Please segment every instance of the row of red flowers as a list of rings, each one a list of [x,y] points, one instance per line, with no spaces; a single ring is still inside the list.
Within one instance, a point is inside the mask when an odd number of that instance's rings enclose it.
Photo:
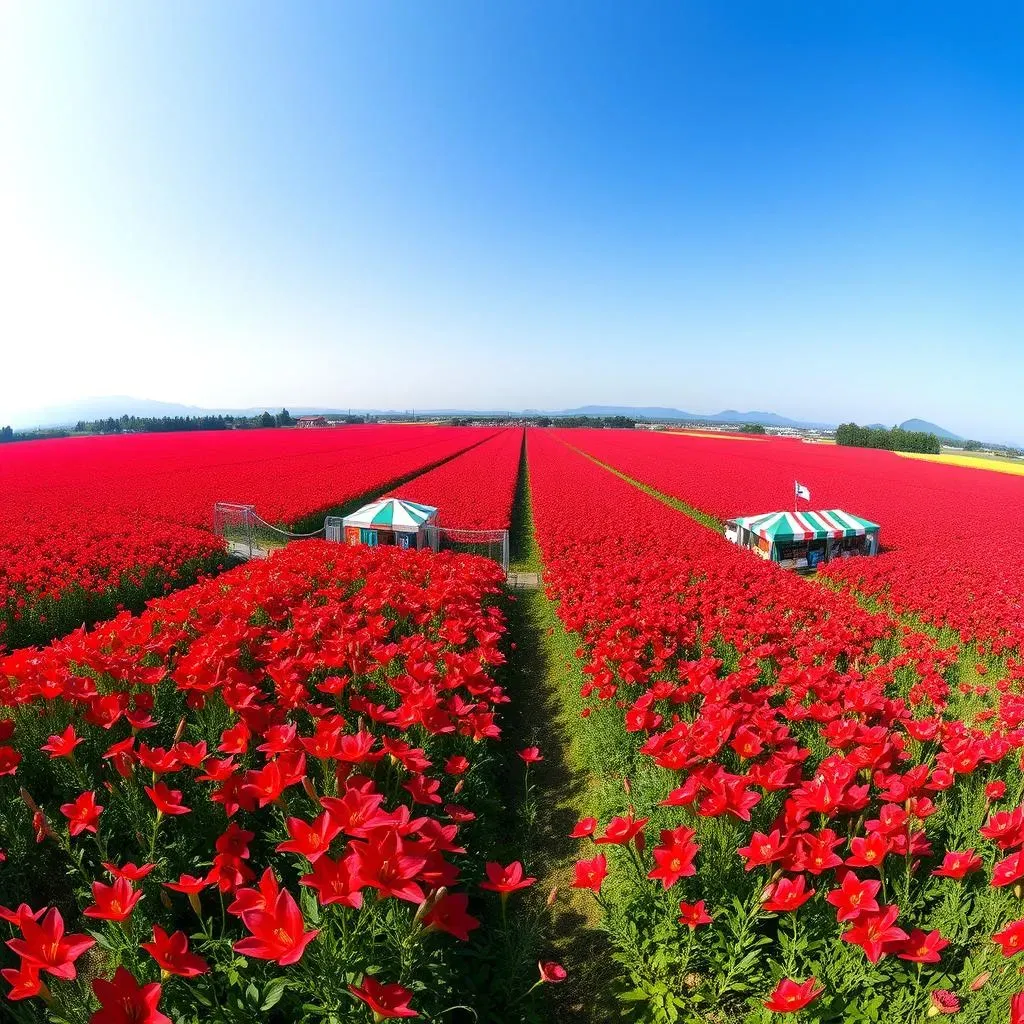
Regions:
[[[504,429],[492,438],[438,467],[419,476],[391,492],[393,495],[440,508],[439,520],[443,526],[465,530],[501,530],[510,528],[512,507],[518,478],[524,431],[520,429]]]
[[[138,618],[122,615],[91,632],[76,631],[45,649],[23,649],[0,660],[0,847],[0,915],[11,928],[4,973],[11,999],[49,1007],[54,1020],[158,1024],[166,1020],[321,1019],[361,1020],[436,1014],[464,1001],[466,964],[451,947],[474,939],[485,898],[472,884],[484,874],[483,852],[470,846],[478,806],[491,800],[487,748],[499,736],[497,709],[508,699],[494,678],[505,621],[493,598],[500,591],[501,569],[485,559],[305,542],[155,602]],[[490,864],[482,888],[506,894],[531,883],[517,864]]]
[[[929,999],[942,1013],[962,1004],[978,1019],[1007,1020],[1010,996],[1024,986],[1015,956],[1024,946],[1024,924],[1019,897],[1024,876],[1024,781],[1019,764],[1024,738],[1020,664],[1013,663],[1007,677],[960,684],[957,654],[837,594],[760,562],[571,450],[549,433],[528,433],[533,504],[548,586],[566,628],[579,634],[586,683],[580,694],[596,761],[617,767],[624,780],[606,785],[573,834],[593,846],[577,863],[575,886],[595,892],[634,986],[631,998],[646,1000],[654,1021],[725,1008],[804,1012],[821,1019],[908,1021],[924,1013]]]
[[[373,425],[330,430],[278,430],[112,436],[30,442],[0,448],[0,490],[5,496],[0,513],[0,649],[44,642],[81,624],[112,617],[118,605],[140,611],[145,600],[192,583],[203,575],[223,567],[223,549],[211,530],[214,503],[222,500],[255,504],[264,519],[287,522],[375,490],[479,443],[490,435],[481,429]]]

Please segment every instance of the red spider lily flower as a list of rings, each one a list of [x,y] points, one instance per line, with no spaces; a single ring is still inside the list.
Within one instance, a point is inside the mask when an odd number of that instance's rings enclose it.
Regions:
[[[807,1006],[821,995],[824,991],[823,987],[817,985],[816,978],[812,976],[803,982],[798,982],[791,979],[781,979],[767,1000],[763,1001],[763,1006],[774,1013],[795,1013]]]
[[[302,915],[294,899],[286,889],[281,889],[274,905],[264,910],[252,910],[242,915],[243,923],[253,936],[234,943],[233,950],[245,956],[274,961],[283,966],[287,966],[300,960],[307,946],[320,932],[316,929],[306,932]]]
[[[932,875],[939,877],[945,877],[953,879],[962,879],[969,873],[981,869],[983,864],[981,857],[975,855],[974,848],[961,852],[949,851],[944,856],[943,863],[932,871]]]
[[[936,930],[926,933],[918,929],[914,929],[898,953],[899,958],[909,961],[923,963],[937,963],[941,960],[940,953],[950,943]]]
[[[329,850],[331,842],[342,832],[341,826],[334,821],[326,810],[320,814],[310,824],[299,818],[287,818],[286,825],[291,840],[279,844],[276,848],[279,852],[293,852],[305,857],[312,863]]]
[[[123,967],[118,967],[113,979],[109,981],[99,978],[93,981],[92,988],[102,1007],[90,1017],[90,1024],[172,1024],[171,1020],[157,1009],[162,989],[160,984],[154,983],[141,986],[131,973]]]
[[[218,853],[224,854],[243,859],[250,856],[249,844],[255,837],[255,833],[242,828],[235,822],[231,822],[226,831],[217,838],[215,848]]]
[[[572,888],[583,889],[591,889],[596,893],[600,892],[601,886],[608,873],[606,856],[602,853],[589,860],[580,860],[574,864],[574,879],[572,883]]]
[[[325,906],[336,903],[355,908],[362,907],[363,899],[354,856],[348,856],[335,860],[326,855],[321,855],[313,862],[313,872],[300,877],[300,883],[315,890],[320,904]]]
[[[680,901],[679,905],[680,915],[678,919],[680,923],[684,924],[693,929],[701,925],[712,923],[713,917],[707,914],[704,900],[700,900],[693,904]]]
[[[820,875],[825,871],[841,865],[844,860],[833,851],[844,841],[830,829],[825,829],[816,835],[811,833],[801,836],[799,850],[794,865],[794,869],[808,872],[814,875]]]
[[[890,950],[885,948],[902,942],[908,938],[907,933],[894,925],[900,911],[897,905],[882,906],[879,911],[863,913],[856,918],[852,927],[841,934],[843,940],[861,946],[870,963],[875,963]]]
[[[227,908],[227,912],[240,917],[254,910],[268,910],[276,904],[281,889],[273,869],[267,868],[263,873],[256,888],[239,889],[235,894],[235,899]]]
[[[539,762],[544,759],[539,747],[535,746],[531,746],[519,751],[518,755],[525,763],[530,764]]]
[[[17,1001],[34,997],[43,993],[45,987],[40,977],[38,967],[21,960],[17,969],[9,968],[0,971],[0,976],[10,984],[11,988],[7,993],[7,998],[12,1001]]]
[[[375,1021],[393,1018],[405,1018],[418,1016],[418,1013],[409,1006],[413,993],[399,984],[381,984],[369,975],[365,975],[361,986],[349,985],[349,990],[359,999],[368,1005],[374,1013]]]
[[[22,755],[14,748],[10,746],[0,746],[0,776],[11,775],[15,774],[16,770],[22,759]]]
[[[100,814],[104,808],[96,802],[95,794],[91,791],[86,791],[78,796],[74,802],[61,805],[60,810],[69,821],[69,831],[72,836],[77,836],[85,830],[96,834]]]
[[[885,836],[877,832],[871,832],[865,837],[855,837],[850,841],[851,854],[844,862],[851,867],[871,867],[880,868],[889,850],[889,846]]]
[[[815,889],[807,889],[804,875],[799,875],[796,879],[782,878],[765,889],[762,907],[764,911],[778,913],[795,911],[814,895]]]
[[[995,887],[1002,887],[1015,883],[1024,877],[1024,852],[1018,850],[997,863],[993,868],[991,884]]]
[[[433,928],[450,934],[463,941],[469,941],[469,932],[479,927],[479,920],[467,913],[469,899],[465,893],[446,893],[436,900],[431,908],[424,916],[422,920],[424,927],[428,929]]]
[[[930,995],[930,1003],[927,1016],[942,1015],[951,1015],[959,1012],[961,1005],[958,997],[953,993],[947,990],[933,990]]]
[[[370,840],[350,843],[354,858],[355,870],[360,886],[369,886],[379,890],[382,898],[388,896],[418,904],[424,901],[424,892],[416,880],[425,867],[428,860],[411,843],[400,835],[396,829],[390,828],[372,832]]]
[[[748,846],[737,849],[737,853],[746,859],[745,871],[750,871],[756,867],[766,865],[782,858],[785,851],[785,845],[782,840],[780,831],[776,829],[768,835],[755,831]]]
[[[1024,950],[1024,918],[1009,923],[1004,929],[992,935],[992,940],[1000,945],[1004,957],[1011,957]]]
[[[186,894],[197,894],[210,885],[208,877],[199,877],[186,874],[182,874],[177,882],[167,882],[163,884],[166,888]]]
[[[978,830],[983,837],[993,840],[1000,849],[1005,851],[1024,844],[1024,807],[1018,807],[1011,811],[1001,811],[991,816],[988,822]]]
[[[138,882],[147,877],[156,867],[156,863],[148,863],[138,866],[133,863],[128,863],[120,867],[112,863],[103,862],[103,866],[113,878],[125,878],[131,882]]]
[[[41,922],[23,918],[20,923],[23,937],[8,940],[7,945],[26,963],[63,980],[74,980],[76,976],[75,960],[95,944],[95,939],[81,934],[65,935],[63,918],[57,909],[51,908]]]
[[[534,884],[536,877],[524,877],[523,865],[517,860],[507,866],[503,866],[497,862],[488,862],[485,866],[487,881],[480,882],[480,888],[506,895],[514,891],[528,887]]]
[[[584,838],[593,835],[597,828],[598,824],[598,818],[590,817],[579,820],[569,835],[572,838]]]
[[[190,813],[191,809],[182,804],[182,792],[169,788],[164,782],[158,782],[152,787],[144,787],[147,794],[155,806],[159,814],[170,815],[182,815]]]
[[[445,772],[452,775],[460,775],[465,773],[470,767],[470,763],[468,759],[461,755],[454,755],[449,757],[445,764]]]
[[[187,937],[182,931],[178,931],[169,936],[159,925],[153,924],[153,941],[139,944],[141,948],[147,951],[157,963],[163,972],[187,978],[195,977],[208,972],[209,966],[205,960],[190,951]]]
[[[67,727],[62,734],[51,735],[47,743],[40,748],[43,751],[49,753],[51,759],[63,758],[72,756],[76,747],[85,740],[81,737],[77,737],[73,724]]]
[[[676,829],[660,831],[661,845],[651,850],[655,866],[648,874],[648,878],[661,881],[666,890],[682,878],[694,875],[696,871],[693,861],[700,848],[693,840],[696,833],[694,829],[679,825]]]
[[[22,921],[26,917],[33,921],[37,921],[45,912],[45,908],[34,912],[27,903],[21,903],[15,911],[0,905],[0,919],[4,920],[14,925],[20,929]]]
[[[1010,1007],[1010,1017],[1009,1024],[1024,1024],[1024,991],[1014,995],[1011,1000]]]
[[[143,895],[142,890],[135,890],[129,879],[118,877],[109,886],[97,881],[92,883],[92,890],[94,903],[83,911],[84,915],[91,918],[119,922],[127,919]]]
[[[860,914],[877,912],[880,908],[876,898],[881,885],[881,881],[868,879],[861,880],[854,871],[846,870],[840,880],[840,887],[826,894],[826,901],[837,908],[837,922],[854,921]]]
[[[541,982],[546,983],[555,984],[563,982],[568,977],[567,972],[563,965],[555,961],[538,961],[538,968]]]
[[[434,779],[422,774],[416,774],[402,786],[412,797],[414,802],[426,805],[438,805],[443,802],[439,792],[441,784],[439,780]]]
[[[626,845],[640,833],[641,833],[649,818],[634,819],[631,812],[625,816],[614,817],[606,827],[604,835],[594,839],[594,843],[601,844]]]

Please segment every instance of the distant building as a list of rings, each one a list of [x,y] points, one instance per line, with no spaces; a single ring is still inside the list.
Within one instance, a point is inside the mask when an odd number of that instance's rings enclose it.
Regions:
[[[325,416],[308,415],[310,416],[300,416],[296,418],[296,425],[300,428],[316,428],[329,427],[330,423]]]

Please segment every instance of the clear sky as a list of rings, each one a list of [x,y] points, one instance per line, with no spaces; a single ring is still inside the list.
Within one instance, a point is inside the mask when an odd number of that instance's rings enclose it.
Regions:
[[[598,0],[299,2],[0,0],[0,414],[86,396],[123,394],[210,406],[293,405],[560,408],[592,403],[773,410],[802,418],[889,422],[919,415],[970,436],[1024,440],[1024,7],[1021,3],[726,0],[603,3]]]

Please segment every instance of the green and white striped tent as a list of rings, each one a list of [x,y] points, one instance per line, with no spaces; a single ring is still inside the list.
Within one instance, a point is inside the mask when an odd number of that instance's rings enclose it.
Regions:
[[[774,544],[862,536],[879,532],[879,525],[841,510],[820,511],[784,511],[737,518],[729,521],[729,525],[738,531],[745,530]]]
[[[422,526],[431,524],[437,517],[438,508],[394,497],[378,499],[364,506],[343,519],[343,526],[364,529],[380,529],[401,532],[418,532]]]

